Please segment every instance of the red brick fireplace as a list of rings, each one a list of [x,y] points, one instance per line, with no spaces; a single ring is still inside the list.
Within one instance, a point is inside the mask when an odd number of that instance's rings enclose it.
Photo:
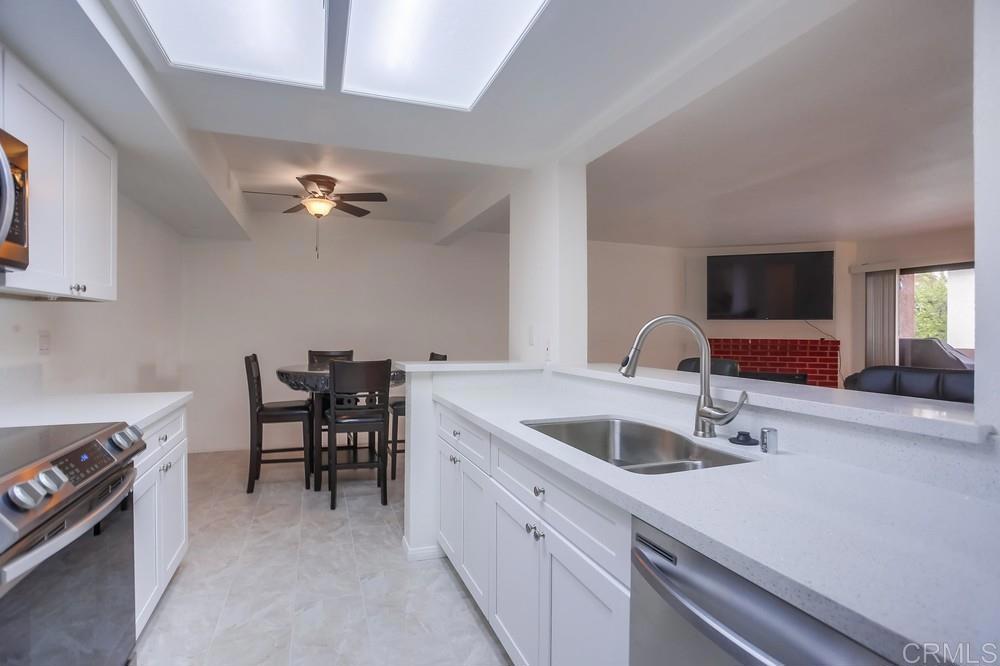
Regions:
[[[839,363],[840,341],[833,339],[758,339],[710,338],[712,357],[738,360],[741,372],[752,372],[793,374],[806,373],[808,384],[835,388],[839,386]]]

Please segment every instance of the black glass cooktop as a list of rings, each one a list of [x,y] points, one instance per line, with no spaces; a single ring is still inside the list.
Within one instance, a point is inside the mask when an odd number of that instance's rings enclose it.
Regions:
[[[10,473],[32,464],[68,446],[79,443],[111,425],[110,423],[93,423],[91,424],[76,424],[4,428],[0,428],[0,479]]]

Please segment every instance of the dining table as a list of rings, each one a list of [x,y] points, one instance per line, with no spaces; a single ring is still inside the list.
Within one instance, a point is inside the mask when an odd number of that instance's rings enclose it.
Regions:
[[[304,363],[279,367],[276,372],[277,379],[294,390],[307,392],[311,394],[313,419],[311,447],[313,454],[314,491],[319,492],[322,486],[322,424],[324,416],[324,396],[330,394],[330,376],[329,363],[308,364]],[[401,370],[392,370],[390,374],[390,387],[402,386],[405,382],[405,372]],[[335,443],[331,443],[330,455],[335,455]]]

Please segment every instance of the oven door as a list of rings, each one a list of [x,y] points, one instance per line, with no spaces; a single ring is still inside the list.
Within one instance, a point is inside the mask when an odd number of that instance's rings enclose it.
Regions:
[[[0,560],[0,662],[6,666],[123,666],[131,662],[135,642],[133,535],[133,512],[131,493],[136,471],[130,466],[127,470],[116,473],[63,513],[11,548]]]

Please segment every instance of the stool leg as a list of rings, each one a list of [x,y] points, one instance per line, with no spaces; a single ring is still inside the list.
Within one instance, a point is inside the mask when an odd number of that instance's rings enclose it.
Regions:
[[[262,428],[261,424],[251,425],[250,438],[250,458],[249,462],[247,492],[248,494],[253,493],[256,480],[259,478],[262,441]]]
[[[302,420],[303,440],[303,452],[305,489],[310,489],[310,477],[312,470],[312,449],[311,426],[311,414]]]
[[[383,423],[382,429],[378,433],[379,458],[378,475],[381,481],[381,503],[384,507],[388,504],[387,493],[387,439],[386,424]]]
[[[336,482],[336,463],[337,459],[336,450],[336,435],[331,428],[329,435],[330,441],[328,457],[328,483],[330,490],[331,497],[330,502],[330,506],[331,510],[336,509],[336,495],[337,491]]]
[[[392,417],[391,461],[391,479],[396,481],[397,471],[398,436],[398,425],[399,419],[398,415],[394,410]]]

